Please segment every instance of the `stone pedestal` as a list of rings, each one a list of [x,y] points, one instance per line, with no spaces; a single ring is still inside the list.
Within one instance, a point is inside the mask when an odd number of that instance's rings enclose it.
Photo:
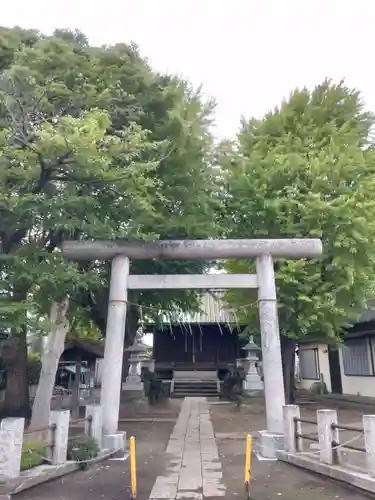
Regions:
[[[302,442],[300,437],[296,438],[296,433],[301,434],[302,432],[301,422],[298,420],[294,420],[300,418],[300,410],[299,406],[295,405],[286,405],[283,407],[284,423],[284,451],[293,454],[302,451]]]
[[[54,426],[54,430],[52,431],[53,439],[52,455],[51,459],[52,465],[59,465],[63,464],[67,461],[67,457],[68,441],[69,432],[70,410],[64,410],[62,411],[50,411],[50,426]]]
[[[118,432],[114,434],[108,434],[103,436],[103,449],[106,451],[125,451],[127,448],[127,439],[126,432]]]
[[[336,410],[322,409],[317,411],[317,423],[320,454],[320,461],[328,465],[339,463],[339,459],[340,449],[332,447],[333,442],[339,443],[339,433],[338,429],[332,429],[332,424],[338,424],[337,412]]]
[[[375,451],[374,447],[375,439],[375,415],[363,415],[362,419],[363,423],[364,434],[366,454],[367,466],[367,471],[369,475],[373,478],[375,477]]]
[[[85,424],[85,434],[86,434],[95,439],[100,449],[102,448],[102,437],[103,433],[102,414],[102,407],[99,405],[86,405]]]
[[[244,383],[244,390],[247,392],[256,392],[264,390],[264,386],[260,376],[257,370],[256,365],[257,359],[253,357],[249,358],[248,356],[247,360],[249,361],[249,366]]]
[[[274,459],[278,458],[276,452],[284,450],[284,435],[280,433],[273,433],[266,430],[262,430],[264,431],[259,431],[260,437],[260,453],[263,458]]]
[[[24,418],[6,418],[2,420],[0,430],[0,475],[10,479],[17,478],[20,474],[21,459],[24,427]]]

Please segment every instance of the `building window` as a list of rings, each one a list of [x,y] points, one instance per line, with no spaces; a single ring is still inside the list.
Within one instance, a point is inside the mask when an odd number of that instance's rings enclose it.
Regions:
[[[354,339],[346,341],[342,351],[344,374],[348,376],[370,376],[374,375],[374,371],[370,343],[368,337],[358,339]]]
[[[319,380],[320,378],[318,362],[318,353],[316,348],[312,349],[300,349],[299,354],[300,371],[300,375],[302,379],[315,380]]]

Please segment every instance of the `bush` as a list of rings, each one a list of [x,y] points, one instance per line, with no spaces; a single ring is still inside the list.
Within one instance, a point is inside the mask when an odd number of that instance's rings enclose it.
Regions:
[[[46,457],[47,449],[48,447],[46,443],[42,442],[33,442],[29,443],[24,443],[22,448],[21,463],[21,470],[27,470],[43,464],[44,462],[44,457]]]
[[[68,451],[68,459],[73,461],[80,462],[82,468],[87,468],[89,464],[86,462],[93,459],[98,456],[100,450],[97,442],[94,438],[84,435],[76,437],[69,442]]]
[[[224,379],[224,381],[220,398],[235,402],[239,406],[241,405],[243,397],[243,381],[245,378],[245,374],[243,369],[236,369],[238,368],[229,370]]]

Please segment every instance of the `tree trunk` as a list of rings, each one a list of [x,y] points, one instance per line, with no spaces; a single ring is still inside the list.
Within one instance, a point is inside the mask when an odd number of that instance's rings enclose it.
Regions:
[[[60,303],[54,302],[51,307],[50,317],[51,329],[49,334],[46,348],[43,354],[41,372],[32,411],[31,428],[37,428],[49,426],[49,420],[51,403],[57,370],[60,357],[64,350],[65,340],[69,327],[69,323],[66,318],[66,314],[68,309],[68,299]]]
[[[125,332],[124,347],[122,367],[122,380],[124,383],[128,375],[129,369],[129,361],[130,353],[126,349],[132,345],[135,339],[137,332],[139,319],[139,315],[135,308],[129,308],[126,321]]]
[[[80,397],[81,375],[81,362],[80,360],[76,362],[75,369],[75,377],[73,385],[72,396],[71,401],[72,401],[71,405],[72,417],[74,419],[79,419],[80,401]]]
[[[295,359],[296,341],[285,336],[281,335],[281,351],[283,370],[284,385],[285,395],[285,400],[286,404],[293,404],[295,400]]]
[[[27,353],[26,332],[26,328],[22,328],[19,332],[13,331],[10,338],[2,344],[2,356],[6,371],[6,381],[5,398],[2,413],[4,417],[24,417],[28,422],[31,415],[31,411],[29,395],[28,372],[27,365],[28,358]]]

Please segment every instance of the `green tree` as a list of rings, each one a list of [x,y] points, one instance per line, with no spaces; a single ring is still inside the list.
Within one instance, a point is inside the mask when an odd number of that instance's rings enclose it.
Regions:
[[[65,237],[84,235],[92,237],[121,233],[123,202],[130,218],[152,218],[153,189],[157,196],[157,186],[151,180],[150,171],[155,169],[157,162],[140,162],[143,151],[152,145],[138,126],[124,130],[123,134],[114,136],[105,133],[110,123],[107,113],[103,111],[84,112],[81,118],[66,116],[58,118],[55,123],[43,122],[29,124],[32,136],[21,136],[14,141],[15,129],[3,129],[2,145],[1,236],[3,252],[8,256],[2,269],[3,289],[7,288],[13,301],[28,304],[30,296],[34,302],[28,308],[28,312],[34,312],[37,316],[43,314],[51,303],[51,298],[60,298],[86,289],[96,277],[89,273],[80,273],[76,265],[63,262],[56,245]],[[19,332],[12,335],[7,349],[3,349],[3,357],[8,363],[8,380],[6,397],[12,397],[11,402],[18,399],[12,390],[19,390],[21,362],[13,355],[26,356],[25,337],[26,331],[24,314],[19,314],[18,319]],[[17,377],[18,383],[12,381]]]
[[[136,46],[90,47],[83,34],[59,29],[52,37],[45,37],[33,31],[0,29],[0,49],[4,55],[0,85],[0,142],[2,167],[0,173],[0,235],[2,254],[0,274],[2,295],[0,319],[5,327],[12,327],[13,334],[2,354],[11,374],[8,378],[6,404],[9,414],[27,414],[26,359],[26,333],[30,319],[47,313],[52,301],[70,295],[70,317],[93,321],[104,334],[109,267],[106,263],[75,264],[62,261],[58,246],[65,239],[101,238],[145,239],[201,237],[215,234],[216,228],[212,222],[216,203],[215,173],[211,168],[212,139],[208,131],[213,107],[212,103],[204,103],[199,92],[193,91],[187,83],[171,76],[155,74],[141,57]],[[128,298],[133,302],[164,308],[188,308],[195,304],[195,293],[163,293],[143,292]],[[200,262],[133,262],[132,273],[177,272],[201,272],[207,264]],[[134,307],[128,317],[126,344],[133,342],[140,309]]]
[[[339,343],[342,330],[366,307],[366,301],[374,292],[374,251],[375,221],[374,174],[375,160],[370,130],[374,122],[373,116],[365,111],[360,94],[341,83],[336,85],[327,80],[310,92],[306,89],[294,91],[288,100],[261,119],[244,122],[235,145],[223,145],[220,160],[227,181],[228,193],[226,201],[228,237],[279,238],[321,238],[323,243],[323,255],[321,259],[292,261],[282,260],[275,262],[284,375],[287,400],[292,401],[294,385],[294,366],[296,342],[309,338],[318,338],[331,344]],[[251,293],[229,291],[227,299],[254,333],[259,329],[256,296]],[[254,263],[233,261],[224,265],[229,272],[254,272]]]

